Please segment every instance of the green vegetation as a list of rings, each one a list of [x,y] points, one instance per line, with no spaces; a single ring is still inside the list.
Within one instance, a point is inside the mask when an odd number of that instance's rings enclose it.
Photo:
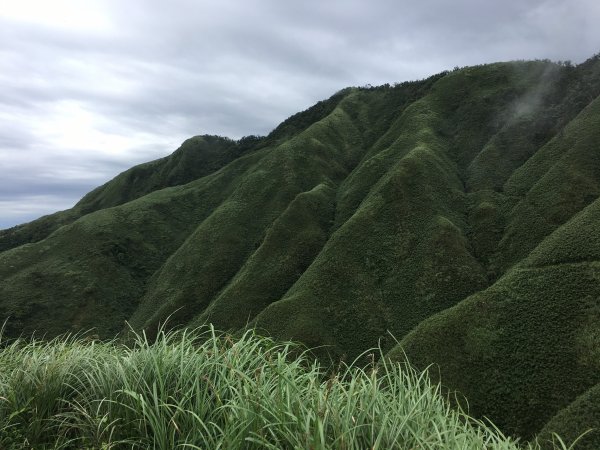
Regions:
[[[14,227],[0,233],[0,251],[10,249],[23,244],[40,241],[62,226],[71,223],[85,214],[125,203],[166,187],[181,185],[210,174],[247,152],[261,142],[260,138],[251,136],[235,141],[217,136],[197,136],[187,140],[170,156],[136,166],[122,173],[109,182],[95,189],[82,198],[72,209],[45,216],[30,223]]]
[[[468,401],[470,415],[487,417],[505,433],[527,439],[557,430],[570,441],[590,428],[600,429],[600,418],[592,405],[600,378],[600,55],[577,66],[540,61],[499,63],[447,71],[421,81],[367,88],[348,88],[285,121],[266,137],[250,136],[237,141],[210,135],[189,139],[171,156],[130,169],[89,194],[73,208],[0,233],[0,319],[8,318],[5,336],[32,335],[50,337],[92,329],[101,338],[111,339],[126,330],[125,321],[151,339],[168,316],[172,326],[196,327],[207,322],[231,333],[254,328],[277,339],[299,341],[314,348],[321,360],[368,363],[364,350],[378,345],[393,361],[407,359]],[[580,441],[581,448],[594,449],[598,434],[590,433]]]
[[[131,347],[66,337],[47,342],[20,340],[4,345],[0,351],[0,447],[4,449],[111,449],[128,448],[173,450],[180,448],[215,449],[396,449],[413,448],[436,449],[518,449],[516,443],[489,426],[449,407],[441,395],[439,386],[431,383],[426,375],[401,364],[384,364],[365,367],[343,366],[328,374],[298,346],[288,343],[279,344],[247,332],[237,339],[205,329],[196,331],[161,333],[152,345],[140,334]]]
[[[567,407],[562,410],[553,418],[547,423],[540,433],[539,437],[542,442],[556,442],[556,436],[552,433],[556,433],[566,440],[572,442],[578,438],[578,444],[576,448],[581,449],[587,449],[591,450],[600,448],[600,429],[597,427],[600,422],[600,383],[581,395]],[[576,436],[573,430],[588,430],[585,434]]]

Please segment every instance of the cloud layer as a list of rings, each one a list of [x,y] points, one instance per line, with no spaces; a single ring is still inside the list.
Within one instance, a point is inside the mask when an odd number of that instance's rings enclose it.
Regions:
[[[580,62],[600,50],[600,4],[595,0],[481,2],[477,0],[423,0],[419,2],[344,0],[285,2],[273,0],[221,1],[160,0],[52,0],[0,0],[0,229],[70,206],[83,194],[131,165],[166,155],[189,136],[207,133],[237,138],[249,134],[265,134],[285,118],[344,87],[418,79],[451,67],[505,60],[543,58]]]

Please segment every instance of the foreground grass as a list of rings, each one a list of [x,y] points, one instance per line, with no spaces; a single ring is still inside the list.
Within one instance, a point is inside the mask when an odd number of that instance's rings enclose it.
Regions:
[[[516,443],[487,426],[449,407],[440,393],[439,386],[431,383],[426,376],[398,363],[364,368],[349,366],[329,374],[305,352],[293,344],[273,342],[249,332],[238,338],[218,334],[211,328],[192,332],[161,333],[153,345],[140,335],[130,348],[114,343],[101,343],[66,337],[47,342],[22,340],[0,346],[0,449],[113,449],[128,448],[151,449],[438,449],[517,449]]]

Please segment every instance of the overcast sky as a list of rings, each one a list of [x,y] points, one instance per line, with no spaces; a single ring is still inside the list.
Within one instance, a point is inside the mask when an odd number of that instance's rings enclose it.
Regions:
[[[600,51],[600,2],[596,0],[539,1],[535,0],[422,0],[415,2],[392,0],[213,0],[0,0],[0,229],[72,206],[83,194],[132,165],[169,154],[187,137],[200,134],[217,134],[237,138],[250,134],[266,134],[284,119],[347,86],[414,80],[457,66],[506,60],[542,58],[580,62]]]

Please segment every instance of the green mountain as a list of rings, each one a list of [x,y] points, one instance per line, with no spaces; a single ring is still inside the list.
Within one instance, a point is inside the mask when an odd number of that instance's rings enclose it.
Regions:
[[[500,63],[448,71],[421,81],[369,88],[348,88],[285,121],[266,137],[248,137],[238,141],[209,135],[191,138],[169,157],[134,167],[85,196],[75,207],[0,233],[0,318],[9,318],[4,333],[8,336],[36,333],[48,336],[94,328],[101,337],[112,337],[130,326],[151,332],[168,317],[171,325],[195,326],[209,321],[224,331],[256,327],[276,337],[302,341],[324,355],[351,360],[379,342],[392,358],[407,358],[419,368],[431,367],[445,385],[466,398],[472,414],[488,417],[505,432],[528,438],[549,435],[554,429],[573,439],[590,427],[600,427],[598,400],[600,381],[600,80],[600,54],[577,66],[540,61]],[[600,431],[584,436],[581,448],[600,448]]]

